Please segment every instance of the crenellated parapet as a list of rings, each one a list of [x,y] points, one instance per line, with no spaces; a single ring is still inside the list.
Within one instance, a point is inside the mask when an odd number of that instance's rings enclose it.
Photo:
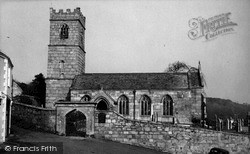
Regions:
[[[62,10],[64,9],[59,9],[57,12],[56,9],[50,8],[50,21],[58,21],[58,20],[62,21],[66,21],[79,20],[79,21],[85,29],[85,15],[84,17],[79,7],[78,7],[72,11],[71,9],[66,9],[66,11]]]

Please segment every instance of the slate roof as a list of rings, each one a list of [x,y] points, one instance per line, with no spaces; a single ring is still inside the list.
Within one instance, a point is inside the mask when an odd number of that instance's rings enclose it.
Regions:
[[[102,89],[107,90],[141,90],[145,89],[146,90],[150,89],[155,90],[162,90],[181,89],[185,89],[190,88],[189,85],[193,88],[196,87],[201,87],[199,79],[199,72],[191,72],[190,74],[186,73],[86,73],[76,76],[71,86],[71,90],[98,90]]]

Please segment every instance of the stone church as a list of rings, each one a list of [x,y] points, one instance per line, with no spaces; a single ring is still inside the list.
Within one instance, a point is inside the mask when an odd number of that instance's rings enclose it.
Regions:
[[[138,121],[149,121],[165,123],[170,123],[184,125],[191,125],[194,120],[198,121],[204,125],[206,116],[206,109],[203,84],[200,65],[196,68],[191,69],[185,72],[173,73],[85,73],[85,56],[87,51],[85,51],[85,23],[86,21],[79,8],[72,10],[68,9],[65,11],[61,10],[57,11],[52,8],[50,10],[50,41],[48,47],[48,60],[46,84],[46,107],[56,109],[56,130],[61,134],[71,135],[78,134],[82,132],[89,134],[94,134],[95,123],[104,123],[109,120],[109,113],[114,113],[125,118]]]

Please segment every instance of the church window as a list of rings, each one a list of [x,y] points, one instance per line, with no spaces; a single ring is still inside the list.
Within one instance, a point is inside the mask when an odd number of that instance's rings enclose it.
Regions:
[[[120,96],[118,99],[119,109],[119,113],[125,115],[129,115],[129,103],[128,98],[124,95]]]
[[[68,30],[69,28],[67,24],[63,24],[61,28],[60,37],[62,39],[67,39],[68,37]]]
[[[141,105],[141,115],[151,115],[151,101],[149,97],[145,95],[143,95],[140,101]]]
[[[173,115],[173,102],[172,98],[168,95],[165,95],[167,96],[164,96],[162,102],[163,100],[163,115]]]
[[[91,100],[91,97],[89,95],[85,95],[81,98],[81,102],[87,102]]]

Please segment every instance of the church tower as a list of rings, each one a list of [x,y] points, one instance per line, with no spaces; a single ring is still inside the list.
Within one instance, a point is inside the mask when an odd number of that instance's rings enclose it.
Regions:
[[[77,75],[85,72],[85,43],[85,18],[82,14],[79,7],[73,10],[67,9],[65,13],[61,8],[58,13],[57,11],[50,7],[50,39],[48,47],[48,63],[47,68],[46,91],[46,107],[53,108],[56,101],[61,100],[67,100],[69,92],[69,87],[71,86],[73,78]]]

